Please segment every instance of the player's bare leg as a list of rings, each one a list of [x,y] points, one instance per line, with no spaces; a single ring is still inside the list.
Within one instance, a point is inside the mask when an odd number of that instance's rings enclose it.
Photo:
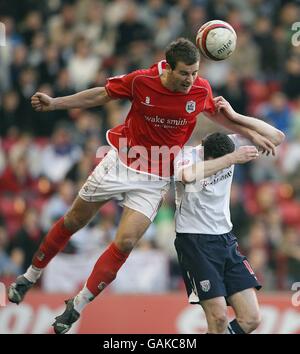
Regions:
[[[257,298],[256,293],[254,288],[250,288],[234,294],[228,298],[228,301],[233,308],[236,315],[236,320],[238,324],[242,329],[246,333],[250,333],[256,329],[259,325],[261,321],[261,317]]]
[[[69,331],[73,323],[77,321],[80,316],[80,313],[88,303],[94,299],[101,291],[115,279],[118,271],[124,263],[132,250],[143,235],[151,223],[150,219],[143,214],[127,207],[124,207],[123,213],[120,222],[114,242],[113,242],[99,258],[94,267],[83,289],[72,299],[66,301],[66,309],[60,316],[56,317],[53,327],[56,334],[63,334]]]
[[[58,220],[49,231],[33,258],[32,264],[24,274],[18,277],[14,283],[12,283],[8,289],[8,299],[12,302],[18,304],[23,300],[25,295],[41,275],[42,271],[56,254],[64,248],[72,235],[87,224],[99,209],[105,202],[87,202],[77,196],[71,207],[64,217]]]
[[[226,334],[227,330],[228,323],[227,312],[227,305],[224,297],[217,297],[215,298],[201,301],[201,305],[205,313],[208,326],[208,334]]]

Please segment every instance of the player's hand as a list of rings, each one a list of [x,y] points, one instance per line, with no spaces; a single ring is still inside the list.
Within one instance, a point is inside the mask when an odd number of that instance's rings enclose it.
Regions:
[[[227,118],[228,118],[234,121],[235,119],[236,113],[228,101],[222,96],[218,96],[213,99],[215,106],[217,112],[221,112],[225,114]]]
[[[234,163],[241,164],[243,164],[255,159],[259,157],[259,153],[256,147],[252,146],[242,146],[240,147],[232,153]]]
[[[45,94],[40,92],[36,92],[31,98],[31,104],[34,110],[35,110],[39,112],[44,112],[54,110],[53,98]]]
[[[269,139],[254,131],[252,131],[251,134],[251,138],[250,138],[253,143],[262,153],[267,155],[267,156],[271,153],[274,157],[275,155],[275,146]]]

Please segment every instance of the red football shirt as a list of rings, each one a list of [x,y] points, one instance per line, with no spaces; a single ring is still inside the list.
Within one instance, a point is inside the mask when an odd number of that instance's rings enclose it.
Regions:
[[[180,148],[187,142],[195,126],[197,115],[202,112],[214,112],[215,108],[211,88],[207,80],[197,77],[192,87],[188,93],[173,92],[162,85],[160,77],[166,64],[164,60],[147,69],[135,71],[129,74],[110,78],[105,86],[109,96],[113,98],[127,98],[133,103],[124,123],[111,129],[107,133],[107,139],[110,144],[119,151],[120,158],[128,167],[151,174],[167,177],[173,174],[173,154],[168,158],[164,155],[156,154],[163,149],[167,150],[176,146]]]

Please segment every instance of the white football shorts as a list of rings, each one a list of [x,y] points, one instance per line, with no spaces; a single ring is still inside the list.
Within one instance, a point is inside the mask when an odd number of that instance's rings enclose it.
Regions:
[[[140,212],[153,221],[156,215],[165,195],[169,189],[170,185],[170,181],[155,176],[137,172],[124,166],[119,160],[117,151],[111,149],[108,153],[96,167],[80,190],[79,195],[82,199],[88,202],[92,202],[107,201],[111,199],[119,200],[121,205]]]

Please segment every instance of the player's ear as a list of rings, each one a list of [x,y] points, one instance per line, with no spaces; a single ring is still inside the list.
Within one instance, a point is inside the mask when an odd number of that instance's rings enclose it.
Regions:
[[[172,69],[169,63],[166,63],[166,69],[167,73],[171,73],[172,71]]]

